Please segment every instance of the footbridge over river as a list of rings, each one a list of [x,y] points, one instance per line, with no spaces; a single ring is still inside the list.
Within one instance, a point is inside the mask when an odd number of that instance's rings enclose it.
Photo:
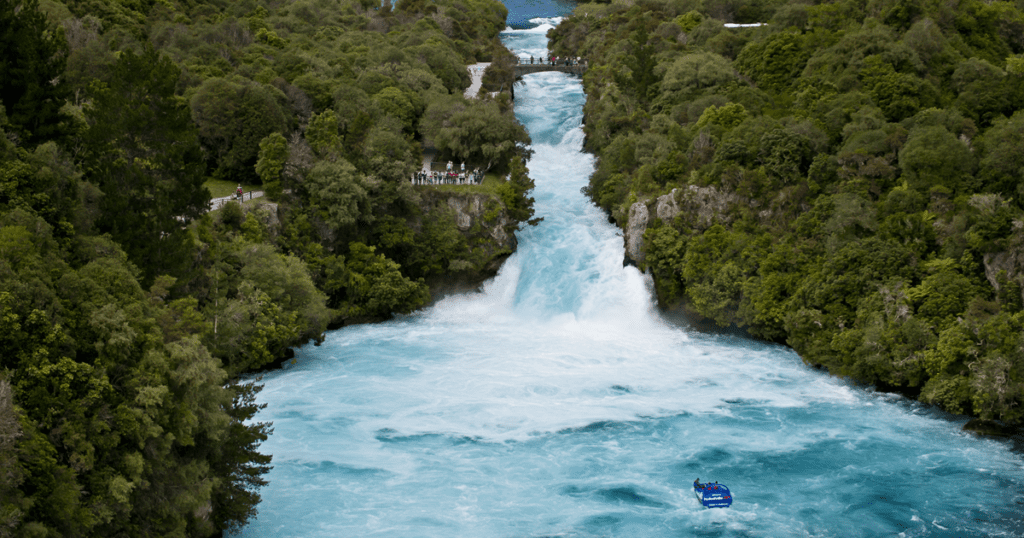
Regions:
[[[587,62],[584,62],[571,65],[543,63],[525,64],[527,63],[518,63],[513,65],[515,80],[521,80],[523,75],[546,71],[558,71],[581,76],[587,70]],[[476,97],[482,85],[483,74],[490,64],[488,61],[487,63],[478,63],[467,66],[469,72],[471,77],[471,84],[464,92],[465,97],[469,99]],[[514,88],[509,89],[514,100]]]
[[[558,71],[581,76],[586,71],[587,67],[585,64],[569,65],[532,64],[523,64],[521,63],[513,66],[515,77],[518,81],[523,75],[547,71]]]

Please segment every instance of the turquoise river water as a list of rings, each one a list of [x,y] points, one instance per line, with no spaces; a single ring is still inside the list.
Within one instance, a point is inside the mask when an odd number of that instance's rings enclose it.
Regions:
[[[529,128],[536,153],[529,164],[541,225],[519,233],[520,249],[480,292],[452,296],[419,313],[382,324],[355,326],[330,333],[322,346],[299,349],[296,362],[265,376],[260,420],[273,422],[275,432],[262,448],[275,456],[258,516],[238,537],[671,537],[1024,536],[1024,462],[1008,443],[961,432],[965,418],[950,416],[905,399],[855,386],[804,365],[792,350],[732,336],[712,335],[663,319],[654,307],[649,278],[623,265],[623,240],[604,215],[579,192],[593,169],[593,157],[581,152],[583,94],[579,80],[560,73],[531,74],[516,92],[517,117]],[[543,55],[550,20],[533,20],[534,28],[505,32],[505,44],[523,55]],[[730,509],[704,509],[695,499],[691,484],[697,478],[728,484],[736,500]]]

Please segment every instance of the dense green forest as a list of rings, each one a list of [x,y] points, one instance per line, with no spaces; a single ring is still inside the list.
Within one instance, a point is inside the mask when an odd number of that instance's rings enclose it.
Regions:
[[[961,0],[850,0],[826,1],[640,0],[585,4],[550,33],[555,54],[582,55],[591,61],[584,78],[586,147],[600,158],[586,191],[637,242],[633,260],[654,275],[659,301],[793,347],[808,362],[836,374],[908,394],[953,412],[1020,424],[1024,418],[1024,229],[1024,2]],[[768,23],[761,27],[729,28],[724,23]]]
[[[508,94],[465,99],[469,63],[494,60],[496,68],[509,65],[509,54],[497,41],[507,10],[494,0],[403,0],[396,4],[357,0],[238,1],[210,0],[0,0],[0,537],[210,536],[240,526],[254,515],[271,458],[258,450],[273,428],[254,419],[259,378],[244,376],[284,357],[288,348],[319,338],[328,326],[412,311],[430,300],[429,280],[446,274],[472,275],[502,255],[471,231],[460,230],[441,193],[409,185],[426,145],[441,157],[490,171],[484,185],[464,189],[488,199],[486,216],[511,231],[532,218],[531,182],[524,165],[529,138],[511,113]],[[269,199],[230,204],[209,213],[211,180],[261,186]],[[487,74],[484,92],[498,89],[512,71],[499,69]]]

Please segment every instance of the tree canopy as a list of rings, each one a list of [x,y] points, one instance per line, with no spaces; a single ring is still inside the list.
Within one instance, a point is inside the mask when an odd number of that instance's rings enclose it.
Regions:
[[[914,396],[953,412],[1016,423],[1024,422],[1023,279],[1024,177],[1020,130],[1024,100],[1020,3],[962,0],[944,5],[915,2],[706,2],[658,1],[583,4],[551,32],[554,54],[586,55],[592,65],[584,77],[586,147],[599,157],[587,191],[629,233],[645,233],[640,266],[653,274],[660,302],[790,345],[809,363],[824,366],[834,373]],[[633,204],[646,204],[657,217],[644,229],[627,229]],[[651,50],[653,83],[638,75],[642,63]],[[724,23],[769,23],[751,28],[725,28]]]
[[[322,339],[328,327],[411,312],[431,300],[427,279],[448,273],[485,274],[490,263],[508,254],[507,245],[486,242],[490,231],[460,230],[439,189],[414,189],[408,178],[422,163],[423,145],[444,139],[440,152],[495,171],[515,170],[513,181],[466,188],[466,196],[481,196],[508,234],[532,216],[531,183],[519,161],[529,140],[503,98],[468,101],[461,94],[470,83],[466,65],[491,58],[507,12],[496,0],[405,0],[393,6],[359,0],[224,3],[207,1],[115,2],[107,0],[0,0],[0,350],[0,536],[217,536],[237,530],[255,516],[272,458],[260,451],[273,426],[259,421],[259,372],[290,358],[291,348]],[[234,191],[236,184],[265,189],[267,198],[211,205],[212,189]],[[423,130],[425,113],[444,102],[445,120],[459,113],[444,135]],[[484,137],[470,131],[486,123]]]
[[[70,94],[70,88],[62,77],[68,57],[67,43],[63,31],[50,22],[39,9],[37,0],[4,0],[0,5],[0,103],[6,110],[12,133],[24,139],[28,143],[37,143],[57,138],[65,132],[67,118],[60,111]]]

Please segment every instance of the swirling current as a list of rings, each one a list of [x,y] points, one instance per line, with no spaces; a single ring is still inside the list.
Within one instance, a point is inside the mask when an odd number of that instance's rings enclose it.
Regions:
[[[529,164],[540,225],[519,233],[520,248],[479,292],[451,296],[418,313],[380,324],[349,327],[330,333],[322,346],[299,349],[295,362],[265,376],[260,420],[273,422],[275,432],[262,448],[275,456],[257,518],[237,534],[246,537],[681,537],[896,536],[913,537],[1024,536],[1024,462],[1008,443],[961,432],[965,420],[901,398],[855,386],[808,367],[790,349],[733,336],[708,334],[664,319],[654,308],[650,280],[632,267],[623,267],[623,240],[606,216],[580,193],[594,167],[592,157],[582,152],[582,89],[578,79],[559,73],[530,74],[516,90],[516,114],[530,131],[535,154]],[[533,20],[533,28],[505,31],[504,42],[522,55],[543,55],[551,20]],[[695,478],[728,484],[736,500],[730,509],[705,509],[695,500],[691,485]],[[517,8],[519,20],[528,20],[529,6]]]

